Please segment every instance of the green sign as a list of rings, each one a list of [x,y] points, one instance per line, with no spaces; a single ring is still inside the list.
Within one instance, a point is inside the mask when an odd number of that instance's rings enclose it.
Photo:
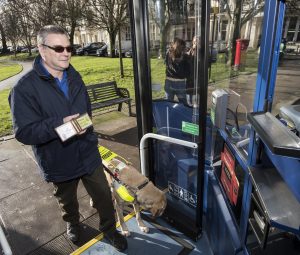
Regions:
[[[199,133],[199,126],[196,124],[191,123],[183,121],[182,124],[182,131],[186,133],[192,134],[193,135],[197,135],[198,137]]]

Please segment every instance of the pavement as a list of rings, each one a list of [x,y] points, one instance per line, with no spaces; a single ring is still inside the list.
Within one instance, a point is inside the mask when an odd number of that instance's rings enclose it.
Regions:
[[[52,186],[42,180],[36,163],[33,157],[30,146],[22,145],[11,136],[0,138],[0,223],[13,250],[13,255],[35,254],[69,254],[98,234],[97,227],[99,220],[95,210],[89,204],[89,196],[80,182],[78,195],[82,225],[81,231],[82,237],[77,245],[72,244],[66,237],[65,231],[66,227],[60,216],[60,211],[52,192]],[[93,119],[95,131],[98,136],[100,144],[124,157],[139,169],[139,154],[136,121],[135,117],[128,117],[126,109],[122,113],[115,111],[103,114],[95,114]],[[300,98],[300,59],[287,59],[278,71],[277,84],[274,101],[276,110],[281,105]],[[247,107],[251,106],[255,88],[256,74],[247,74],[230,81],[231,88],[241,92],[243,102]],[[11,86],[18,77],[14,77],[0,83],[0,88]],[[24,71],[31,66],[25,64]],[[211,90],[216,86],[212,85],[209,89]]]
[[[14,255],[35,254],[69,254],[87,242],[98,234],[97,227],[100,222],[95,210],[89,204],[89,197],[81,182],[78,191],[78,195],[82,225],[81,232],[81,238],[77,245],[72,244],[65,236],[66,225],[62,220],[58,206],[52,192],[52,185],[43,181],[41,177],[30,147],[17,142],[13,137],[5,137],[0,142],[0,222],[6,234]],[[98,115],[94,117],[96,134],[98,135],[99,143],[122,156],[139,169],[137,129],[136,125],[136,121],[134,117],[128,117],[126,113],[113,112],[103,115]],[[106,121],[101,126],[101,118]]]
[[[16,82],[27,72],[32,68],[32,62],[16,62],[21,65],[22,65],[23,69],[20,73],[7,79],[3,81],[0,81],[0,90],[7,89],[5,88],[10,88],[15,85]]]

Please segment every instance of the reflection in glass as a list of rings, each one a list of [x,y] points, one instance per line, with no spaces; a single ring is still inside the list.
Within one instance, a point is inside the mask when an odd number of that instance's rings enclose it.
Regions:
[[[247,153],[247,141],[250,127],[247,118],[247,114],[252,111],[256,84],[262,27],[264,6],[265,2],[261,0],[251,1],[228,1],[212,0],[211,5],[210,36],[209,41],[210,57],[208,99],[208,103],[207,107],[213,123],[218,123],[223,122],[221,126],[217,126],[217,128],[225,131],[231,141],[239,145],[243,145],[242,152]],[[216,148],[218,139],[216,138],[212,147],[215,148],[215,158],[219,158],[219,153],[222,148]],[[212,129],[213,137],[217,136],[216,130]],[[218,119],[220,116],[224,116],[222,120]]]
[[[185,104],[192,103],[187,99],[188,91],[193,91],[190,81],[194,80],[193,73],[193,65],[194,57],[190,58],[189,52],[192,46],[192,41],[195,35],[200,34],[199,23],[199,8],[200,1],[196,1],[178,0],[174,1],[166,0],[149,1],[149,27],[150,45],[151,67],[151,74],[153,94],[153,99],[163,98],[169,100]]]

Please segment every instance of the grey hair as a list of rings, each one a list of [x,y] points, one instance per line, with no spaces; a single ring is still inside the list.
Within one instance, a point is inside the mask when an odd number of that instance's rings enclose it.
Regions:
[[[58,34],[65,35],[68,39],[69,37],[69,36],[65,29],[57,25],[47,25],[43,27],[39,30],[39,31],[37,35],[37,43],[38,45],[45,44],[47,36],[50,34]]]

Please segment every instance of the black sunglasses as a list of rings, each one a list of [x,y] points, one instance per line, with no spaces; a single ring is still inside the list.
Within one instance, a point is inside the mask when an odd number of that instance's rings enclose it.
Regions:
[[[64,52],[65,48],[68,53],[72,52],[72,48],[73,50],[72,46],[62,47],[64,46],[56,46],[54,47],[44,44],[41,45],[49,48],[55,51],[55,52],[60,53]]]

